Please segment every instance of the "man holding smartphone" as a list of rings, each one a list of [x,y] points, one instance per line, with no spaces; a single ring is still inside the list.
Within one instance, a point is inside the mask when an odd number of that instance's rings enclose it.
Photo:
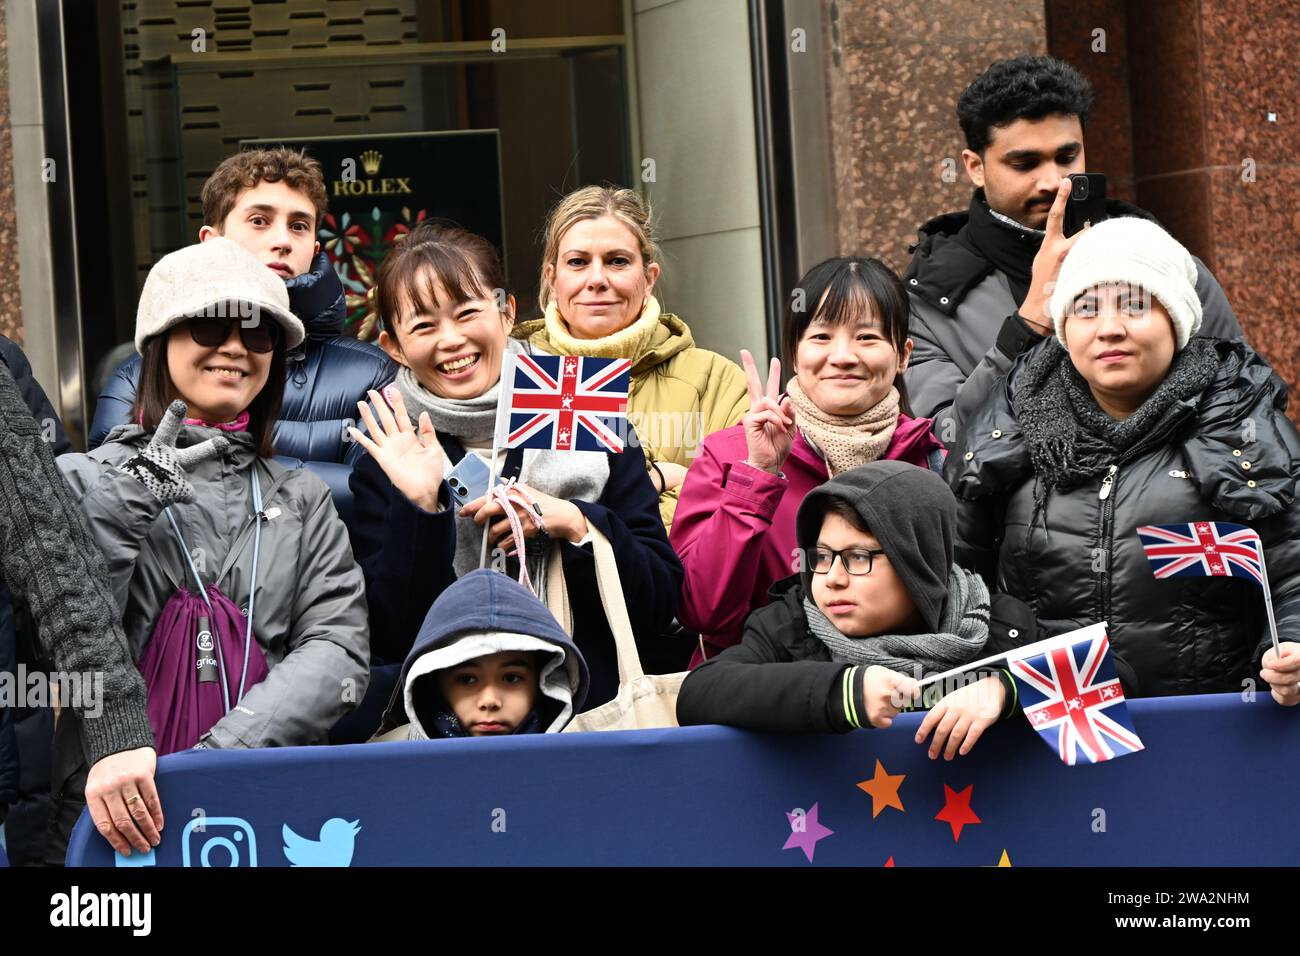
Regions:
[[[1060,265],[1075,240],[1064,227],[1071,188],[1068,176],[1085,173],[1084,131],[1094,94],[1088,81],[1076,70],[1054,57],[1026,56],[995,63],[960,95],[956,112],[968,145],[962,154],[966,172],[976,188],[968,211],[944,214],[922,225],[904,280],[909,292],[914,353],[905,377],[914,414],[934,418],[936,435],[947,444],[957,439],[963,421],[982,401],[1018,355],[1054,333],[1046,308]],[[1201,333],[1212,337],[1241,338],[1242,331],[1221,287],[1199,259],[1196,288],[1205,312]],[[1154,217],[1137,207],[1112,199],[1104,207],[1107,216]]]

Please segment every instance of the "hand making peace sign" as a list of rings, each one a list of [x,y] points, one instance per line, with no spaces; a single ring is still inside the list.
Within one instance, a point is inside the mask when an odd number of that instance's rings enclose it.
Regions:
[[[747,444],[747,461],[751,465],[774,474],[779,474],[790,453],[795,433],[794,410],[789,397],[780,398],[781,365],[777,357],[771,360],[766,388],[762,385],[752,354],[742,349],[741,355],[749,389],[750,411],[742,420]]]

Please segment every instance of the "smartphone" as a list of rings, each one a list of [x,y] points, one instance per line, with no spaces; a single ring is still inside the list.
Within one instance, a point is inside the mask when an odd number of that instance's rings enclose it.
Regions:
[[[449,487],[453,508],[457,509],[487,493],[489,487],[490,471],[488,466],[479,455],[468,451],[448,474],[445,480]]]
[[[1072,236],[1088,225],[1096,224],[1106,218],[1107,186],[1106,177],[1102,174],[1073,174],[1069,176],[1071,183],[1071,190],[1064,213],[1063,234],[1067,237]]]

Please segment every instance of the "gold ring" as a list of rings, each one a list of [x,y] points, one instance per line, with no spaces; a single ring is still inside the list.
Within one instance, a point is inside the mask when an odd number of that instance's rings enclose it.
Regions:
[[[128,805],[134,802],[142,799],[141,795],[137,794],[125,800]]]

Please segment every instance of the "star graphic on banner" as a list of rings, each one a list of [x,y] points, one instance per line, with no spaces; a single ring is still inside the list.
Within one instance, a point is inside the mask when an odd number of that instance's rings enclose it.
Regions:
[[[1008,868],[1013,867],[1006,849],[1004,849],[996,866],[998,868]]]
[[[894,857],[891,855],[883,865],[883,867],[888,868],[894,868],[895,866]]]
[[[573,397],[568,395],[564,395],[562,399],[562,404],[564,408],[571,408],[573,401]]]
[[[871,795],[873,806],[873,819],[879,816],[883,809],[890,807],[905,811],[898,790],[906,775],[889,775],[881,763],[877,758],[873,778],[856,784],[858,788]]]
[[[966,824],[978,824],[982,822],[970,807],[973,784],[959,792],[944,783],[945,804],[942,810],[936,815],[935,819],[949,823],[952,829],[955,844],[959,840],[962,829]]]
[[[782,849],[787,850],[796,846],[803,850],[809,863],[813,861],[816,845],[818,841],[833,834],[833,831],[821,824],[818,819],[819,804],[815,803],[806,813],[795,812],[786,814],[792,831]]]
[[[570,432],[566,429],[562,429],[559,433],[559,439],[560,443],[567,443],[569,438]]]

